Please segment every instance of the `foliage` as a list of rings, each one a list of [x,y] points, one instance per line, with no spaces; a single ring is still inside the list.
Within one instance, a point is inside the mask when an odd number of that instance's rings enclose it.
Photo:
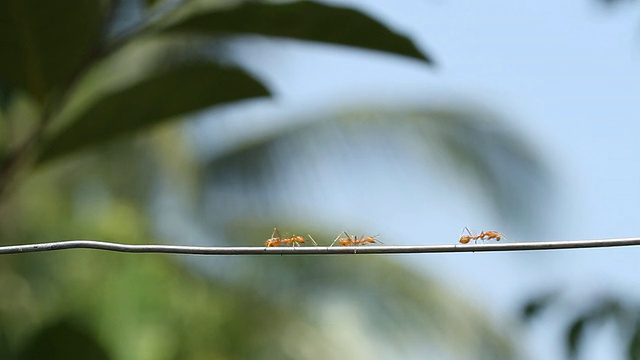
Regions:
[[[303,1],[285,4],[241,4],[234,7],[214,7],[196,10],[187,2],[157,19],[144,19],[131,31],[108,36],[118,2],[93,2],[89,5],[73,0],[53,4],[48,8],[33,0],[23,2],[15,0],[3,3],[0,20],[4,27],[1,32],[0,49],[4,55],[0,61],[0,81],[10,92],[23,91],[33,98],[38,112],[29,141],[9,150],[0,168],[0,193],[15,171],[13,167],[25,157],[27,150],[43,143],[40,160],[47,160],[118,136],[146,129],[159,122],[219,104],[268,95],[266,88],[251,75],[237,68],[217,63],[202,51],[202,46],[184,46],[180,52],[180,64],[165,68],[158,66],[176,52],[171,42],[188,43],[208,37],[214,39],[250,33],[332,43],[379,50],[429,61],[407,38],[396,34],[371,18],[354,10]],[[152,69],[142,76],[123,77],[113,73],[128,70],[121,68],[136,62],[135,56],[146,56],[151,59],[138,65]],[[136,45],[147,41],[158,41],[152,55],[136,53]],[[329,21],[333,30],[343,35],[329,34],[324,26]],[[288,24],[282,20],[296,19],[296,24]],[[172,20],[177,14],[183,14],[178,21]],[[117,64],[108,64],[115,58],[119,59]],[[71,104],[75,111],[64,109]],[[4,121],[25,121],[9,118]]]

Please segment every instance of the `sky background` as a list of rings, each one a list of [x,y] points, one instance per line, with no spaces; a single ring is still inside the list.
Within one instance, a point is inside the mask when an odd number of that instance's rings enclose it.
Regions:
[[[222,117],[261,120],[299,113],[331,111],[343,105],[376,100],[408,100],[428,104],[465,102],[490,109],[507,118],[507,125],[531,144],[550,171],[554,191],[539,203],[546,218],[532,228],[524,229],[504,222],[493,212],[487,200],[446,174],[435,172],[408,174],[403,170],[393,187],[387,186],[389,169],[364,169],[362,187],[345,185],[326,163],[327,175],[314,180],[323,187],[323,202],[307,208],[307,214],[355,221],[398,244],[456,243],[462,228],[502,231],[510,241],[573,240],[640,236],[640,169],[638,163],[640,128],[640,4],[631,1],[609,8],[593,0],[572,0],[564,2],[439,0],[334,1],[355,6],[410,37],[439,64],[432,69],[419,62],[371,52],[289,42],[248,39],[237,48],[244,56],[244,63],[268,83],[277,95],[274,102],[258,102]],[[608,292],[640,305],[640,291],[637,262],[640,257],[640,248],[620,248],[526,253],[412,255],[397,258],[401,261],[414,263],[456,291],[472,305],[488,310],[498,327],[515,325],[519,308],[527,299],[545,290],[564,289],[566,300],[578,308]],[[567,326],[561,313],[542,318],[517,336],[530,359],[563,359],[561,331]],[[584,359],[618,358],[615,333],[607,330],[603,336],[594,337],[586,349]]]

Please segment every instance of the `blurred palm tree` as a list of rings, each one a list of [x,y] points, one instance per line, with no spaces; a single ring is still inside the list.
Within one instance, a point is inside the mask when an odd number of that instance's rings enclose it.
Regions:
[[[297,181],[312,181],[321,160],[353,155],[359,163],[378,162],[382,167],[399,162],[427,167],[435,149],[474,183],[484,187],[502,214],[523,214],[531,189],[541,184],[544,173],[532,153],[491,111],[471,107],[404,104],[400,106],[356,106],[341,113],[327,113],[259,126],[244,124],[241,132],[223,131],[205,138],[219,147],[203,151],[204,146],[177,127],[156,125],[209,107],[269,95],[267,88],[251,74],[227,64],[234,59],[225,52],[228,36],[247,33],[329,43],[382,51],[432,63],[412,42],[359,11],[306,1],[283,4],[243,3],[228,8],[199,2],[119,2],[105,1],[93,5],[67,0],[69,7],[16,0],[0,4],[0,46],[4,55],[0,60],[1,107],[0,220],[0,239],[4,244],[84,237],[139,243],[166,241],[182,243],[260,244],[276,223],[298,234],[314,228],[325,239],[335,234],[322,234],[333,225],[320,221],[300,221],[291,202],[290,186]],[[2,285],[0,353],[10,356],[68,358],[67,353],[53,354],[47,341],[69,345],[79,339],[94,339],[95,346],[83,353],[119,359],[290,358],[300,359],[417,357],[513,359],[515,351],[506,333],[492,328],[491,322],[431,279],[389,259],[370,257],[304,257],[202,258],[112,254],[80,251],[10,257],[0,265],[0,281]],[[312,170],[307,173],[297,172],[290,167],[303,165]],[[147,130],[146,137],[122,137]],[[353,163],[336,164],[337,172]],[[64,23],[59,30],[46,25]]]

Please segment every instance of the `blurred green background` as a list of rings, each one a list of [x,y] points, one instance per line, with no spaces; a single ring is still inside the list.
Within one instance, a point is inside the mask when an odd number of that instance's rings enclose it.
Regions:
[[[82,238],[137,244],[153,243],[261,246],[276,225],[285,233],[312,234],[320,244],[328,244],[342,230],[375,235],[375,225],[354,224],[336,214],[360,211],[359,205],[309,216],[297,211],[299,204],[318,200],[334,180],[356,188],[363,182],[375,181],[401,193],[402,187],[394,183],[413,168],[434,169],[477,188],[502,218],[520,227],[537,226],[536,196],[550,187],[547,170],[526,140],[509,128],[499,114],[481,106],[463,103],[385,102],[352,102],[330,111],[311,110],[287,117],[229,121],[218,115],[262,101],[277,101],[268,83],[241,67],[242,53],[234,50],[234,41],[257,36],[356,48],[372,57],[390,55],[427,71],[438,71],[438,55],[417,47],[412,39],[373,17],[355,9],[309,1],[285,3],[201,1],[153,1],[7,0],[0,2],[0,244],[7,245]],[[114,254],[88,250],[4,256],[0,264],[0,356],[4,359],[369,359],[408,358],[513,359],[521,356],[511,329],[498,329],[481,309],[397,256],[358,256],[248,257],[241,258]],[[217,133],[186,126],[194,114],[201,123],[217,123]],[[528,303],[528,316],[536,312],[546,298]],[[404,244],[404,238],[380,238],[386,244]],[[335,167],[335,177],[320,176]]]

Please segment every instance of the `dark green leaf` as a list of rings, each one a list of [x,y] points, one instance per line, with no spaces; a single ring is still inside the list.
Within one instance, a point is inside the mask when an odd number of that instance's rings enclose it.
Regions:
[[[162,0],[144,0],[144,4],[147,8],[151,8],[157,5],[162,2],[164,1]]]
[[[631,360],[640,360],[640,321],[636,321],[635,328],[628,346],[628,358]]]
[[[14,89],[12,88],[7,84],[0,80],[0,110],[6,110],[14,94]]]
[[[18,357],[19,360],[38,360],[42,359],[59,360],[83,360],[87,359],[100,360],[106,360],[110,358],[103,347],[94,336],[65,319],[48,327],[41,329],[30,342],[29,341]]]
[[[578,349],[578,346],[583,334],[585,326],[590,318],[584,317],[579,317],[570,327],[566,338],[567,344],[567,353],[569,358],[576,358]]]
[[[612,321],[612,323],[619,326],[624,331],[627,320],[629,320],[629,312],[619,301],[613,298],[607,297],[597,301],[588,309],[582,312],[581,315],[577,316],[571,325],[568,330],[566,339],[567,343],[567,353],[570,358],[576,358],[580,343],[584,341],[584,331],[587,326],[595,328],[608,321]]]
[[[218,104],[269,95],[268,90],[248,74],[238,69],[226,67],[211,63],[199,63],[178,66],[134,84],[120,91],[110,93],[88,106],[85,110],[69,121],[70,125],[49,139],[44,145],[39,161],[43,162],[103,142],[112,138],[148,128],[172,117],[180,116]]]
[[[64,0],[51,1],[29,0],[5,0],[0,2],[0,65],[0,77],[14,86],[25,89],[41,102],[52,88],[65,84],[86,58],[100,35],[104,1]]]
[[[557,299],[560,293],[557,291],[552,291],[533,298],[526,303],[522,310],[521,318],[525,321],[529,321],[540,314],[542,311],[546,310],[551,303]]]
[[[420,51],[409,38],[391,30],[377,21],[359,11],[350,8],[333,6],[307,1],[278,4],[251,2],[236,7],[200,12],[162,28],[164,32],[179,33],[195,33],[216,36],[239,33],[264,35],[350,46],[381,51],[418,59],[432,64],[432,59]]]
[[[4,323],[0,329],[0,359],[6,360],[10,360],[15,359],[15,354],[12,350],[12,345],[8,338],[7,333],[7,328]]]

